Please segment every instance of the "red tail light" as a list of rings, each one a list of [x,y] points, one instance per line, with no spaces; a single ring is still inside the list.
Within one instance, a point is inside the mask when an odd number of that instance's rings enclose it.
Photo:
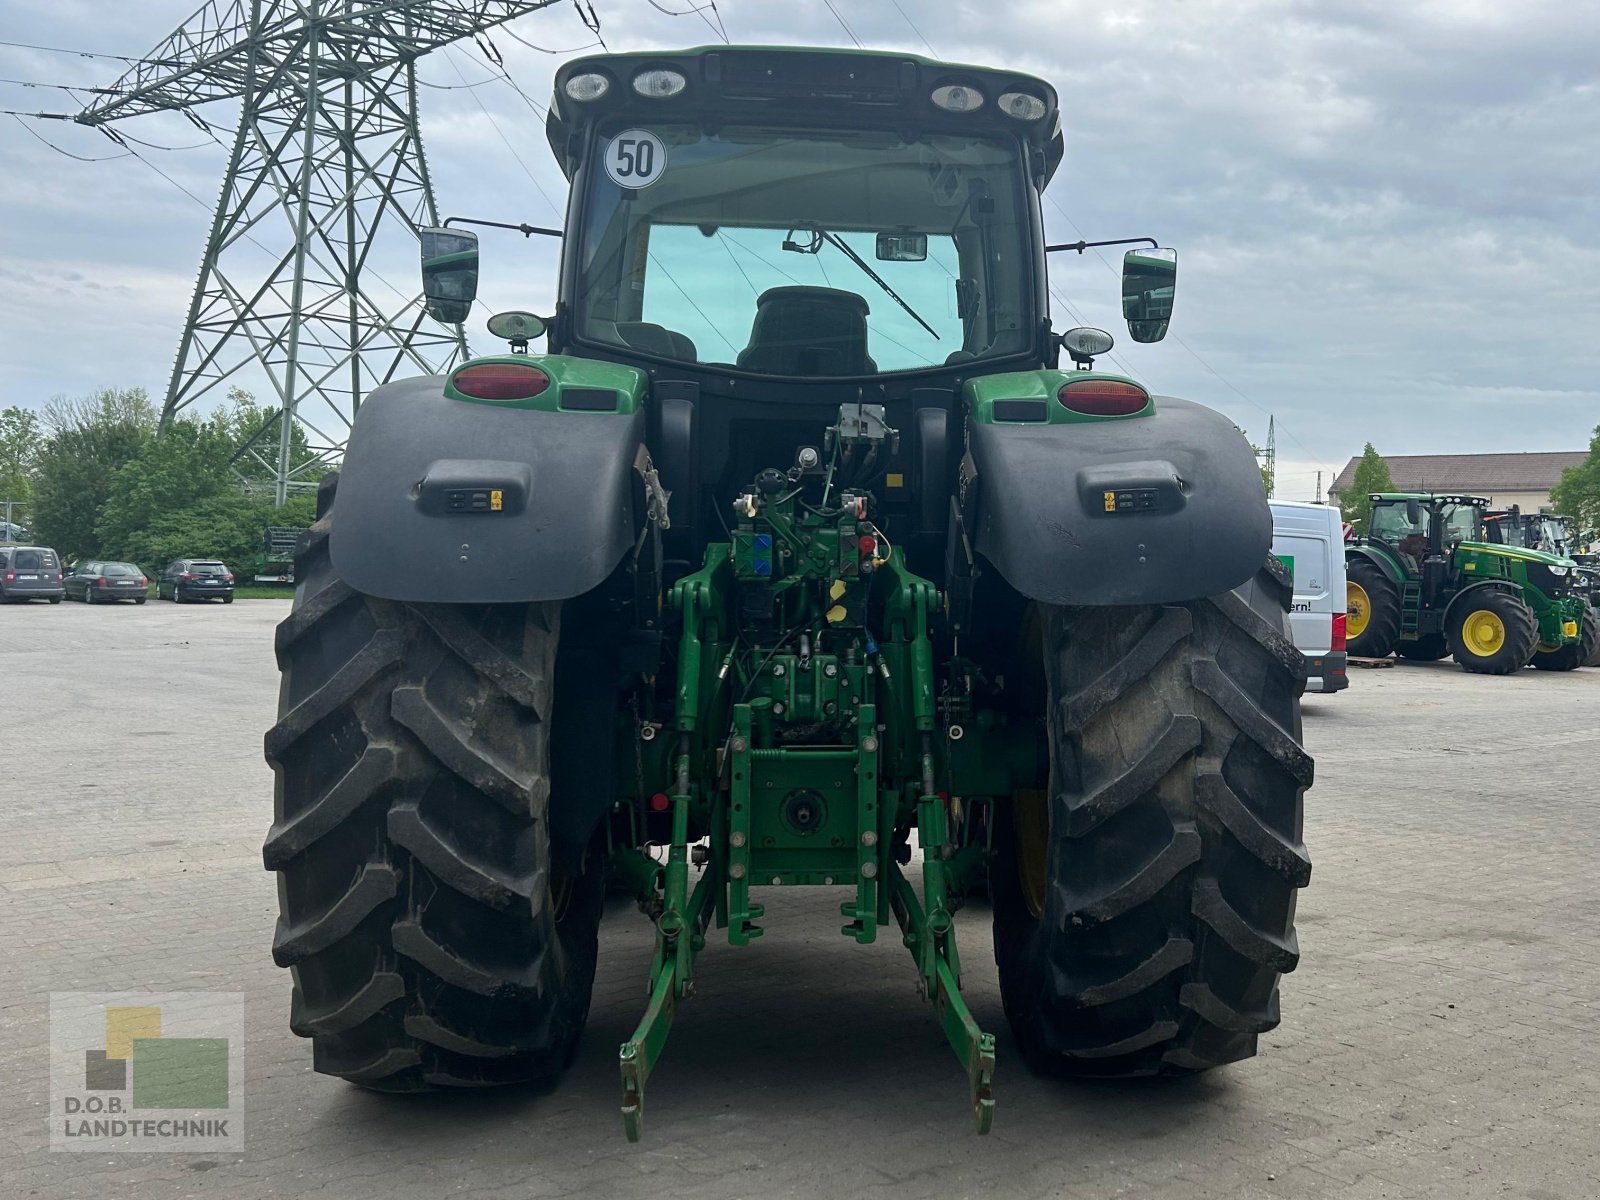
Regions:
[[[1070,381],[1060,388],[1057,399],[1069,410],[1085,415],[1108,416],[1123,416],[1135,414],[1146,408],[1150,402],[1149,394],[1142,388],[1135,384],[1114,380],[1087,379]]]
[[[109,582],[106,577],[99,577],[96,581],[96,586],[102,588],[109,587]]]
[[[64,574],[58,571],[57,578],[59,582],[64,582]]]
[[[185,581],[191,581],[197,578],[194,574],[184,573],[179,575],[179,579]]]
[[[225,583],[234,583],[234,575],[229,574],[222,577]]]
[[[1347,647],[1347,614],[1333,614],[1332,621],[1332,651],[1345,651]]]
[[[15,581],[15,573],[9,570],[6,574],[5,578],[7,582],[11,582]]]
[[[550,386],[550,377],[546,372],[531,364],[509,363],[479,363],[465,366],[456,372],[450,382],[459,393],[479,399],[496,400],[515,400],[531,398],[544,392]]]

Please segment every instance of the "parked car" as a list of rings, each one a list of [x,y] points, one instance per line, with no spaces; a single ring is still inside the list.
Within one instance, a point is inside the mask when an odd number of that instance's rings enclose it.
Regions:
[[[21,546],[0,546],[0,602],[24,602],[34,599],[46,599],[53,603],[60,603],[64,595],[63,574],[59,558],[53,549],[45,547]]]
[[[180,602],[204,599],[220,599],[225,603],[233,603],[236,578],[226,565],[217,560],[178,560],[166,565],[157,582],[157,598]]]
[[[1290,622],[1293,641],[1306,659],[1307,692],[1336,692],[1349,686],[1346,638],[1347,605],[1343,527],[1339,508],[1322,505],[1274,500],[1270,502],[1273,527],[1272,553],[1289,567],[1294,586]]]
[[[137,565],[125,562],[105,561],[88,561],[75,566],[64,582],[66,596],[90,603],[115,602],[129,599],[140,605],[146,603],[149,581]]]

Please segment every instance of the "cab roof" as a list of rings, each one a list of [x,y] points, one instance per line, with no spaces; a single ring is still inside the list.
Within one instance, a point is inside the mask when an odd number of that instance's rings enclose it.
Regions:
[[[1410,492],[1393,492],[1391,493],[1374,493],[1369,495],[1369,500],[1374,502],[1385,501],[1409,501],[1413,500],[1423,503],[1430,503],[1434,502],[1464,504],[1487,508],[1491,502],[1485,497],[1454,494]]]
[[[546,127],[548,141],[566,176],[571,180],[585,152],[585,130],[597,121],[620,116],[653,121],[692,121],[710,129],[730,121],[842,129],[892,127],[951,133],[987,132],[1017,136],[1035,151],[1032,164],[1039,188],[1044,186],[1061,160],[1063,147],[1056,90],[1041,78],[1013,71],[942,62],[909,53],[829,48],[715,45],[678,50],[589,55],[569,61],[558,70]],[[688,80],[683,92],[664,100],[635,94],[630,82],[641,69],[676,69]],[[956,114],[937,107],[930,98],[934,89],[949,84],[976,89],[985,99],[977,109]],[[1031,122],[1015,118],[999,109],[998,96],[1016,90],[1044,101],[1045,115]],[[602,73],[612,84],[599,99],[575,102],[564,90],[568,79],[586,73]]]

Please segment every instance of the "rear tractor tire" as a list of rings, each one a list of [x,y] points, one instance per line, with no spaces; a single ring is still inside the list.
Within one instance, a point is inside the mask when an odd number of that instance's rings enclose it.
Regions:
[[[1260,1034],[1279,1024],[1278,978],[1299,961],[1293,921],[1297,890],[1308,883],[1311,866],[1302,842],[1303,790],[1312,782],[1313,762],[1301,747],[1299,705],[1305,668],[1286,631],[1291,588],[1286,569],[1271,561],[1241,589],[1208,599],[1167,606],[1045,609],[1043,637],[1051,768],[1049,793],[1021,793],[998,812],[990,886],[1003,1005],[1026,1060],[1041,1073],[1091,1076],[1185,1074],[1252,1056]]]
[[[1530,661],[1537,645],[1537,622],[1531,609],[1521,597],[1505,590],[1485,589],[1470,596],[1453,609],[1448,619],[1447,636],[1453,658],[1464,670],[1473,673],[1500,675],[1513,674]]]
[[[560,614],[559,604],[472,606],[412,605],[366,597],[335,576],[327,553],[334,483],[326,478],[318,496],[318,518],[297,556],[295,605],[276,633],[282,680],[279,720],[265,739],[276,777],[275,821],[264,846],[265,866],[278,872],[280,911],[272,956],[294,973],[290,1028],[313,1041],[314,1068],[376,1090],[403,1092],[435,1087],[549,1082],[569,1065],[587,1017],[595,967],[604,872],[594,860],[577,877],[555,878],[548,845],[549,719]]]
[[[1399,643],[1401,598],[1399,588],[1381,569],[1366,559],[1356,558],[1349,562],[1347,570],[1347,650],[1351,657],[1384,658],[1393,653]]]
[[[1596,659],[1600,659],[1600,619],[1592,608],[1586,608],[1580,628],[1580,637],[1577,642],[1564,645],[1554,650],[1546,650],[1536,647],[1531,664],[1537,669],[1549,671],[1569,671],[1585,665],[1596,665]]]

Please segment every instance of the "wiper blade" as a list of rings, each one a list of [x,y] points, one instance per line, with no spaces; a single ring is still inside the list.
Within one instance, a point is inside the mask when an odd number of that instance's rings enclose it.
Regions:
[[[880,276],[850,247],[840,238],[828,231],[819,227],[813,227],[816,233],[827,242],[840,250],[926,331],[936,340],[942,340],[934,329]]]

